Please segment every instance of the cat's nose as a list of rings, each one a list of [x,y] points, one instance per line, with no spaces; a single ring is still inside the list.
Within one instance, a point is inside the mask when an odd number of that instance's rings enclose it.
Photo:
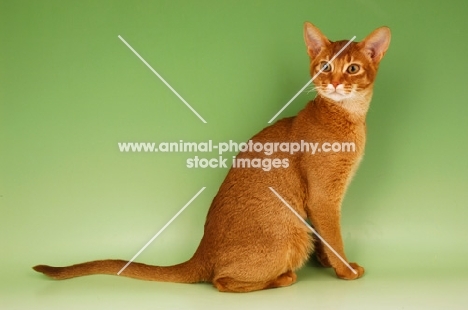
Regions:
[[[337,86],[341,84],[340,82],[336,81],[332,81],[332,83],[331,83],[336,90]]]

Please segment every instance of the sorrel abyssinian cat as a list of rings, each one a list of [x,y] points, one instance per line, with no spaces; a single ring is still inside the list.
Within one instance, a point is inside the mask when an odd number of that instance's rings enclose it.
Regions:
[[[350,142],[355,143],[355,152],[318,152],[314,155],[309,152],[287,153],[275,153],[270,156],[256,152],[241,152],[237,158],[288,158],[289,167],[274,168],[269,171],[257,168],[231,168],[208,212],[203,237],[198,248],[192,258],[181,264],[163,267],[132,262],[120,275],[145,280],[187,283],[210,281],[220,291],[245,292],[290,285],[296,281],[295,271],[303,265],[314,250],[319,262],[326,267],[333,267],[338,277],[344,279],[356,279],[363,275],[364,269],[356,263],[349,263],[356,272],[354,273],[317,239],[310,235],[307,228],[273,193],[268,187],[275,189],[304,219],[308,218],[318,233],[342,257],[346,260],[340,229],[340,214],[341,204],[347,187],[362,158],[366,139],[366,127],[365,120],[371,99],[378,66],[390,43],[390,30],[386,27],[378,28],[362,41],[352,43],[330,64],[326,64],[348,41],[331,42],[313,24],[305,23],[304,35],[310,62],[310,72],[312,76],[325,66],[324,70],[314,81],[318,94],[297,116],[283,119],[264,129],[252,138],[252,142],[297,142],[302,141],[323,143]],[[56,279],[63,279],[94,274],[116,274],[128,262],[121,260],[100,260],[65,267],[35,266],[35,270]]]

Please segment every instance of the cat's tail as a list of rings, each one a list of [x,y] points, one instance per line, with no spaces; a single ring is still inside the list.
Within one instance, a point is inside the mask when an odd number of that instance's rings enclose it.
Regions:
[[[128,277],[144,280],[168,282],[189,283],[194,283],[208,280],[209,275],[203,267],[203,263],[196,258],[192,258],[186,262],[177,265],[161,267],[132,262],[118,275]],[[83,276],[98,274],[117,275],[120,271],[128,262],[123,260],[98,260],[64,267],[55,267],[44,265],[39,265],[32,268],[36,271],[40,272],[54,279],[60,280]]]

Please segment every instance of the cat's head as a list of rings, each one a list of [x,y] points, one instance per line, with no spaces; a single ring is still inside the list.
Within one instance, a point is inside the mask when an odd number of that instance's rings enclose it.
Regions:
[[[391,36],[389,27],[382,27],[375,30],[361,42],[353,42],[340,53],[328,66],[327,62],[333,58],[348,42],[347,40],[333,42],[327,39],[317,27],[307,22],[304,27],[304,35],[308,53],[310,57],[310,70],[311,76],[316,75],[323,68],[325,69],[314,80],[315,87],[319,95],[323,97],[343,105],[349,109],[357,112],[361,109],[367,110],[367,107],[363,106],[363,102],[368,104],[372,95],[373,84],[376,77],[378,66],[386,51],[389,45]]]

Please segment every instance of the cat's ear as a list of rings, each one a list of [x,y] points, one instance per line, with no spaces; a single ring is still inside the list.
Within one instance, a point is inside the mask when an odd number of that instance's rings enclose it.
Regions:
[[[389,27],[380,27],[375,30],[370,34],[362,41],[358,43],[358,44],[366,55],[375,63],[379,63],[383,57],[389,46],[391,37],[391,33]]]
[[[330,42],[322,33],[319,29],[312,24],[307,21],[304,25],[304,37],[307,48],[307,52],[312,59],[316,57],[320,52],[324,48],[330,44]]]

